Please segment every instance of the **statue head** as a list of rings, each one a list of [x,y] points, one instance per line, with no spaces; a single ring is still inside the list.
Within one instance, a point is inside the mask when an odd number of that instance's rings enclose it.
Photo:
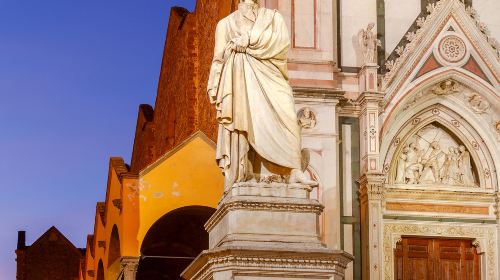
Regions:
[[[241,3],[254,4],[259,4],[259,0],[240,0]]]
[[[307,118],[310,118],[311,112],[309,108],[307,107],[305,107],[303,111],[303,116]]]
[[[465,146],[461,145],[460,144],[459,149],[461,152],[465,152],[466,150]]]
[[[372,22],[373,23],[369,23],[367,27],[367,31],[372,30],[374,28],[375,24]]]
[[[414,150],[419,150],[419,147],[417,142],[412,142],[407,146],[411,149]]]
[[[439,142],[435,141],[434,140],[431,144],[431,147],[434,149],[439,149]]]

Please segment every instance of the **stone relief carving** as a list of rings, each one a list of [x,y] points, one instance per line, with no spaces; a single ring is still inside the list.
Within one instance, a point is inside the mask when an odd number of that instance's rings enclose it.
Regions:
[[[481,114],[481,113],[485,113],[490,107],[490,106],[489,102],[484,99],[480,94],[474,92],[469,94],[466,97],[467,105],[475,112]]]
[[[462,145],[458,143],[443,129],[433,124],[429,124],[421,129],[412,137],[407,141],[397,157],[394,182],[397,184],[438,184],[458,186],[478,186],[477,182],[473,173],[471,157],[469,151]]]
[[[298,115],[298,121],[301,127],[304,128],[308,129],[313,128],[316,126],[316,116],[312,109],[308,107],[303,107],[305,108],[300,109],[297,115]]]
[[[493,126],[495,131],[497,135],[497,141],[499,141],[500,143],[500,120],[499,120],[495,122],[494,122]]]
[[[410,100],[406,102],[403,108],[403,112],[407,110],[417,103],[422,101],[426,96],[427,92],[434,95],[440,96],[451,95],[459,92],[464,88],[461,84],[454,80],[450,79],[441,82],[433,86],[427,91],[420,91],[413,95],[413,96]]]
[[[436,95],[445,95],[457,93],[461,88],[460,84],[459,83],[455,81],[450,79],[451,80],[447,80],[443,81],[436,85],[431,88],[430,92]]]
[[[381,46],[381,41],[377,39],[376,35],[373,31],[375,24],[373,23],[369,23],[366,29],[362,29],[358,34],[358,40],[363,52],[363,60],[364,64],[376,63],[376,57],[377,47]]]
[[[465,57],[466,53],[466,46],[463,40],[459,37],[455,35],[447,35],[440,41],[438,49],[439,53],[447,62],[454,63],[461,61]]]

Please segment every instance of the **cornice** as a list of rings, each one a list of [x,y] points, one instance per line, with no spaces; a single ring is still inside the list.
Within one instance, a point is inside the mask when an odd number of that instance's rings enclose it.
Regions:
[[[352,255],[340,250],[322,249],[307,249],[290,251],[286,249],[275,249],[271,250],[258,247],[226,247],[224,248],[218,248],[206,251],[196,258],[186,270],[181,274],[184,279],[212,279],[209,277],[215,270],[235,270],[242,271],[249,270],[260,275],[269,273],[265,271],[273,271],[274,275],[277,269],[303,274],[313,273],[317,274],[317,271],[327,274],[333,273],[341,276],[349,263],[354,259]]]
[[[267,197],[237,196],[239,197],[232,197],[224,199],[216,211],[205,224],[205,229],[210,232],[219,221],[231,211],[239,210],[262,211],[300,212],[321,214],[324,208],[317,200],[289,198]]]
[[[302,87],[292,87],[294,95],[294,97],[299,98],[308,98],[325,100],[338,101],[344,97],[345,91],[341,89],[336,88]]]

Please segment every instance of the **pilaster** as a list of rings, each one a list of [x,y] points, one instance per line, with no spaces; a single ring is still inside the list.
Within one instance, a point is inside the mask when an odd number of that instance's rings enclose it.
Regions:
[[[380,140],[379,113],[379,104],[383,97],[383,94],[378,92],[368,92],[368,91],[361,94],[357,101],[361,108],[359,119],[360,121],[360,158],[361,160],[360,165],[361,174],[368,173],[375,173],[381,171],[380,160],[379,156]]]
[[[382,229],[382,212],[384,205],[385,188],[384,187],[385,175],[381,173],[368,173],[361,176],[359,181],[360,185],[360,195],[359,193],[361,208],[361,232],[362,256],[362,261],[363,279],[370,280],[377,280],[382,279],[382,246],[383,242]]]

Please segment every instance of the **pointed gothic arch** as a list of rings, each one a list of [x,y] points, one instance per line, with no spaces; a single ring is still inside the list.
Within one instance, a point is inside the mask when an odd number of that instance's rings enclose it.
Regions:
[[[470,154],[473,165],[476,178],[480,189],[493,191],[498,188],[495,173],[495,167],[492,155],[490,150],[476,130],[460,115],[453,110],[441,104],[434,104],[404,120],[403,124],[399,126],[397,130],[390,134],[381,149],[384,164],[383,170],[387,175],[387,183],[391,184],[395,182],[394,174],[397,163],[397,156],[400,155],[405,145],[408,145],[410,138],[415,136],[418,131],[431,124],[435,124],[445,130],[459,145],[463,145]]]

